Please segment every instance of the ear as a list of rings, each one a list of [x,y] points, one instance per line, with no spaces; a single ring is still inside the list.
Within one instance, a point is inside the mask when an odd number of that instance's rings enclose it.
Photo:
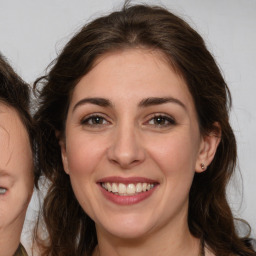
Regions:
[[[207,134],[202,136],[198,157],[197,159],[195,171],[198,173],[205,171],[210,164],[214,158],[216,152],[221,139],[221,129],[219,123],[215,122],[213,126],[216,128],[211,132]]]
[[[59,142],[59,145],[61,150],[61,154],[64,171],[67,173],[65,174],[69,174],[68,162],[67,157],[66,146],[65,137],[58,131],[55,132],[57,138]]]

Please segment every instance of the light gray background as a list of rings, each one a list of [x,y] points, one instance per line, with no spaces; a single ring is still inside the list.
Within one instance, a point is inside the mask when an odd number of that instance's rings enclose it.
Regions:
[[[256,233],[256,205],[255,201],[256,191],[256,168],[255,164],[256,154],[256,138],[255,134],[256,122],[256,104],[255,100],[256,88],[256,0],[163,0],[161,1],[145,1],[149,3],[162,4],[187,20],[204,38],[209,48],[214,55],[222,70],[225,78],[230,87],[233,98],[233,108],[231,116],[232,125],[237,136],[239,161],[244,186],[242,191],[241,184],[241,175],[237,175],[229,187],[229,196],[233,211],[235,216],[244,218],[252,225],[254,238]],[[0,0],[0,50],[9,60],[18,73],[28,82],[32,84],[37,77],[43,74],[46,67],[56,56],[66,42],[85,22],[122,6],[123,0],[76,0],[72,1],[66,0],[12,0],[8,1]],[[28,220],[33,219],[33,215],[37,207],[36,198],[33,198],[28,214]],[[27,221],[23,235],[23,241],[27,240],[30,221]]]

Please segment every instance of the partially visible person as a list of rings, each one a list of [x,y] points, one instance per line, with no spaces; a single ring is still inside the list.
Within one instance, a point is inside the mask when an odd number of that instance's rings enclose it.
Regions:
[[[0,242],[0,256],[21,256],[28,255],[20,242],[20,238],[26,213],[27,208],[31,198],[33,191],[35,177],[34,172],[34,167],[33,154],[35,151],[35,131],[33,123],[29,113],[30,91],[29,87],[14,71],[1,54],[0,57],[0,153]]]
[[[164,8],[142,5],[126,6],[121,10],[99,18],[84,26],[66,45],[47,75],[37,80],[35,84],[40,90],[40,106],[34,117],[41,129],[40,149],[42,160],[42,170],[50,185],[44,202],[43,215],[48,236],[38,239],[42,256],[140,256],[151,255],[172,256],[255,256],[248,237],[239,237],[235,225],[235,221],[226,197],[226,186],[235,169],[237,153],[235,137],[229,122],[229,109],[231,105],[231,96],[228,88],[214,59],[207,49],[201,36],[184,21]]]

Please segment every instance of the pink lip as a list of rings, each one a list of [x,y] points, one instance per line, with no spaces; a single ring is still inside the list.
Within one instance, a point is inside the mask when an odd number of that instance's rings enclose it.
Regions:
[[[99,187],[105,198],[114,203],[120,205],[131,205],[136,204],[150,197],[155,191],[159,183],[158,182],[154,180],[141,177],[133,177],[127,178],[112,176],[114,177],[109,177],[103,178],[97,181],[97,183]],[[129,196],[123,196],[117,195],[104,189],[101,185],[101,183],[106,183],[104,182],[115,183],[121,183],[125,184],[134,183],[143,183],[143,182],[147,183],[151,183],[155,184],[154,188],[153,188],[148,191]]]

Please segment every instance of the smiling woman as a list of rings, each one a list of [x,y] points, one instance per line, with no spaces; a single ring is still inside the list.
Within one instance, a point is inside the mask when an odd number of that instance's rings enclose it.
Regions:
[[[236,162],[236,144],[234,135],[228,120],[228,112],[231,99],[228,88],[213,58],[206,48],[202,39],[187,23],[163,8],[141,5],[127,6],[120,11],[95,20],[84,26],[64,48],[48,75],[37,80],[35,86],[42,86],[39,97],[40,103],[35,118],[41,129],[41,144],[42,170],[50,183],[44,204],[44,220],[48,233],[46,240],[37,237],[43,255],[100,255],[105,256],[112,255],[188,255],[192,256],[205,255],[255,255],[251,247],[248,237],[239,238],[235,229],[234,220],[226,199],[226,185],[234,170]]]
[[[1,256],[18,255],[27,255],[23,247],[20,243],[20,238],[24,220],[28,204],[32,195],[34,183],[34,168],[33,159],[35,134],[32,120],[29,114],[29,86],[20,79],[0,54],[0,146],[1,150],[0,159],[0,240]]]
[[[181,229],[187,216],[189,190],[191,186],[195,170],[201,172],[200,163],[208,165],[212,159],[220,138],[216,136],[209,136],[201,137],[196,114],[192,98],[183,79],[174,72],[170,66],[157,51],[153,52],[143,48],[118,51],[102,57],[94,68],[79,81],[74,90],[67,115],[65,131],[65,137],[61,139],[61,145],[64,169],[69,176],[76,196],[82,207],[91,218],[100,225],[97,229],[98,238],[106,239],[103,231],[107,230],[112,236],[138,239],[145,234],[157,233],[162,237],[174,240],[177,230]],[[91,99],[100,98],[110,103],[103,106],[93,102],[76,105],[88,96]],[[195,242],[189,235],[187,241]],[[115,225],[108,220],[115,219]],[[153,236],[154,242],[157,238]]]

